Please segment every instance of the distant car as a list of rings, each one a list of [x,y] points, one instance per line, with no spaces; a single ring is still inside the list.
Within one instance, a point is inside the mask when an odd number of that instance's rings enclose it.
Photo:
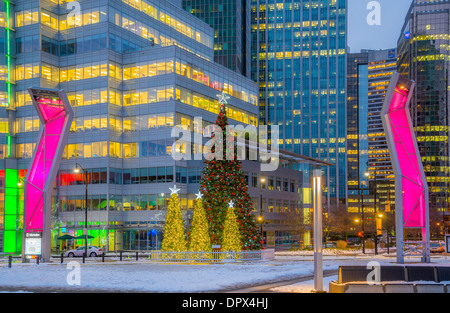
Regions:
[[[350,237],[348,238],[347,239],[347,243],[349,246],[358,245],[361,243],[361,239],[360,238]]]
[[[330,241],[325,244],[323,244],[323,248],[335,248],[337,247],[337,243],[336,242],[332,242]]]
[[[431,243],[430,248],[430,252],[435,253],[443,253],[444,251],[444,245],[441,243]]]
[[[65,256],[69,257],[82,256],[84,256],[83,255],[85,251],[85,247],[83,246],[76,249],[70,250],[66,252],[65,251]],[[102,249],[95,246],[88,246],[87,255],[87,256],[91,257],[95,257],[102,254]]]

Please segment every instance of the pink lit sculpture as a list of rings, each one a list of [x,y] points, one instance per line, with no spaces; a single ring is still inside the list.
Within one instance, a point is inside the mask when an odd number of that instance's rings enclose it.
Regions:
[[[36,89],[30,88],[29,91],[31,98],[41,121],[41,129],[40,133],[29,169],[25,178],[24,217],[24,239],[26,233],[37,232],[42,234],[42,258],[43,262],[49,261],[50,255],[51,229],[51,196],[70,128],[74,115],[73,111],[69,104],[66,95],[63,91],[59,91],[44,89]]]
[[[410,114],[409,108],[411,99],[415,86],[415,82],[408,82],[402,83],[398,73],[394,73],[386,96],[381,115],[394,171],[395,179],[396,232],[397,254],[397,262],[404,263],[404,255],[421,253],[423,262],[430,262],[429,227],[429,212],[428,187]],[[404,242],[404,229],[419,229],[422,234],[422,242]]]

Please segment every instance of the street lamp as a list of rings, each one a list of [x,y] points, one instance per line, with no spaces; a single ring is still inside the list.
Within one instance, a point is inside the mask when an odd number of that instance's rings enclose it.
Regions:
[[[365,254],[365,231],[364,222],[365,218],[364,217],[364,195],[363,191],[362,184],[360,184],[361,203],[361,220],[362,238],[362,253]],[[367,177],[371,176],[369,172],[366,172],[363,174]]]
[[[88,246],[87,242],[88,238],[87,230],[88,212],[87,200],[88,198],[88,190],[87,173],[86,171],[80,164],[76,163],[74,171],[77,175],[81,171],[83,172],[85,188],[85,227],[84,231],[85,237],[85,257],[87,257],[87,253],[88,249],[87,246]]]
[[[262,184],[266,182],[266,179],[263,177],[261,177],[260,180],[260,217],[259,215],[258,220],[260,223],[260,234],[262,240],[263,238],[263,215],[262,198]]]
[[[376,215],[378,214],[377,199],[377,176],[376,169],[374,169],[374,214]],[[376,222],[376,218],[375,221],[375,235],[374,239],[375,249],[375,255],[378,255],[378,230]],[[367,172],[365,174],[368,178],[370,174],[371,173]]]

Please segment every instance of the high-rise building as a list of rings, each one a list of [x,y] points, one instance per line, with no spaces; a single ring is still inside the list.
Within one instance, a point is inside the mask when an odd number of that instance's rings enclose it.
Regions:
[[[250,0],[218,0],[214,1],[196,0],[182,0],[184,9],[208,24],[214,29],[214,61],[247,77],[250,77]]]
[[[59,89],[65,90],[75,114],[54,191],[52,222],[52,246],[55,250],[61,242],[55,239],[62,234],[81,235],[85,226],[94,238],[90,244],[104,247],[107,251],[150,249],[158,248],[162,238],[167,202],[170,197],[169,187],[178,186],[184,221],[189,224],[203,166],[203,160],[174,160],[171,151],[184,152],[190,143],[177,142],[171,133],[175,124],[198,135],[209,125],[215,123],[219,111],[218,94],[223,92],[229,95],[227,114],[230,125],[258,126],[258,97],[256,84],[248,78],[214,62],[214,30],[207,24],[184,10],[180,1],[152,0],[94,1],[83,0],[75,2],[18,0],[14,4],[8,1],[0,2],[0,25],[4,30],[0,36],[0,170],[0,237],[1,252],[20,252],[23,223],[23,181],[33,153],[41,124],[27,92],[28,87]],[[292,230],[280,213],[296,212],[301,207],[311,208],[311,189],[309,175],[315,166],[328,165],[288,152],[281,152],[282,165],[278,171],[263,174],[267,180],[263,187],[258,181],[261,175],[258,161],[247,161],[242,165],[257,215],[262,200],[267,209],[263,211],[265,236],[270,244],[285,244],[293,240]],[[192,144],[193,152],[198,152],[199,145]],[[88,211],[87,226],[84,217],[85,207]],[[87,198],[85,192],[85,181],[88,186]],[[76,174],[74,168],[83,169]]]
[[[341,206],[345,209],[347,194],[346,142],[346,69],[347,29],[347,0],[328,1],[308,0],[280,1],[252,0],[251,5],[252,35],[251,39],[252,51],[252,79],[256,81],[259,87],[260,121],[264,124],[279,125],[281,134],[280,145],[283,149],[329,162],[336,165],[324,169],[326,205],[331,211]]]
[[[359,53],[348,53],[347,90],[347,121],[348,125],[347,136],[349,200],[348,213],[360,214],[363,208],[367,217],[373,220],[375,213],[393,209],[394,202],[395,186],[392,166],[380,114],[391,78],[396,68],[396,49],[388,49],[384,50],[363,50]],[[371,228],[375,224],[367,222],[366,227]]]
[[[449,191],[449,174],[450,170],[449,161],[449,81],[450,52],[448,48],[450,44],[450,33],[449,29],[450,17],[450,3],[446,1],[414,0],[411,5],[406,17],[398,42],[398,65],[399,73],[405,78],[416,82],[416,89],[411,100],[411,113],[426,176],[429,187],[431,235],[442,234],[443,230],[442,226],[450,212]]]
[[[361,207],[362,195],[367,192],[368,182],[367,178],[364,174],[368,169],[368,105],[368,60],[369,56],[367,51],[362,51],[359,53],[349,53],[347,56],[347,160],[348,182],[348,213],[360,213]]]
[[[388,148],[380,114],[390,82],[393,74],[397,68],[396,49],[388,49],[384,50],[369,51],[368,56],[368,164],[369,180],[371,184],[371,193],[374,197],[374,205],[377,211],[384,211],[387,207],[389,211],[393,203],[395,186],[393,169]]]

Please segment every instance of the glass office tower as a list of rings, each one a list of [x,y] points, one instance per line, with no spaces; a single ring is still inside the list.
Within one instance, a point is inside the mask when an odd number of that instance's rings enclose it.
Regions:
[[[368,56],[368,139],[369,143],[368,160],[368,170],[370,174],[369,178],[371,186],[370,191],[373,201],[372,207],[376,207],[376,211],[390,210],[394,203],[394,192],[395,186],[393,169],[380,114],[392,75],[397,70],[397,60],[396,49],[386,49],[388,50],[369,51]]]
[[[448,218],[449,210],[449,137],[449,77],[450,53],[448,48],[450,44],[450,34],[449,30],[450,16],[450,3],[425,0],[414,0],[408,12],[398,42],[398,63],[399,73],[404,77],[416,82],[416,90],[411,101],[411,113],[425,172],[429,186],[431,235],[443,234],[443,222]]]
[[[352,220],[359,219],[363,204],[366,217],[373,221],[375,217],[375,213],[389,211],[394,208],[395,186],[392,166],[380,114],[391,78],[397,66],[395,48],[385,50],[363,50],[359,53],[348,54],[347,120],[348,126],[347,138],[349,199],[348,213],[351,213],[350,220],[353,230],[359,229]],[[373,222],[366,221],[366,229],[371,229],[375,226]]]
[[[349,53],[347,56],[347,120],[347,160],[348,182],[348,213],[359,213],[361,208],[361,203],[363,199],[362,195],[367,194],[368,181],[364,174],[368,168],[368,124],[367,120],[368,108],[368,95],[367,91],[368,85],[368,51],[362,51],[359,53]]]
[[[83,234],[85,202],[88,210],[87,233],[94,237],[88,244],[102,246],[106,251],[158,249],[160,245],[170,187],[177,183],[185,224],[189,224],[200,181],[203,161],[173,160],[171,150],[185,152],[189,143],[174,145],[176,138],[172,136],[172,128],[176,125],[197,134],[216,121],[219,111],[218,94],[224,92],[230,96],[227,107],[228,123],[259,126],[257,84],[242,75],[214,62],[214,31],[210,26],[184,10],[181,1],[149,0],[97,1],[77,1],[74,8],[64,1],[10,1],[0,2],[0,25],[5,30],[0,37],[0,225],[0,244],[2,252],[20,252],[23,223],[23,181],[32,156],[40,127],[38,118],[27,91],[29,87],[64,89],[75,112],[54,192],[52,223],[52,249],[65,249],[56,238],[65,233],[76,236]],[[280,170],[265,174],[268,182],[263,186],[258,183],[260,175],[259,161],[247,161],[242,165],[257,215],[262,200],[264,207],[264,229],[267,242],[274,245],[292,242],[293,235],[287,214],[312,206],[309,174],[316,163],[297,155],[282,153]],[[84,169],[78,173],[74,172],[75,167]],[[85,197],[85,180],[89,186]],[[75,241],[74,245],[82,245],[83,241]],[[198,146],[192,145],[193,151],[198,151]]]
[[[260,121],[264,124],[279,125],[281,132],[280,145],[283,149],[329,162],[336,165],[329,168],[324,168],[326,204],[331,210],[341,207],[346,208],[347,186],[346,149],[346,92],[347,0],[327,1],[314,0],[296,1],[252,0],[251,6],[252,14],[252,77],[259,85]]]
[[[194,15],[211,26],[214,30],[214,44],[215,62],[240,73],[246,77],[250,77],[250,0],[220,0],[216,1],[194,0],[183,0],[183,6],[185,10]]]

